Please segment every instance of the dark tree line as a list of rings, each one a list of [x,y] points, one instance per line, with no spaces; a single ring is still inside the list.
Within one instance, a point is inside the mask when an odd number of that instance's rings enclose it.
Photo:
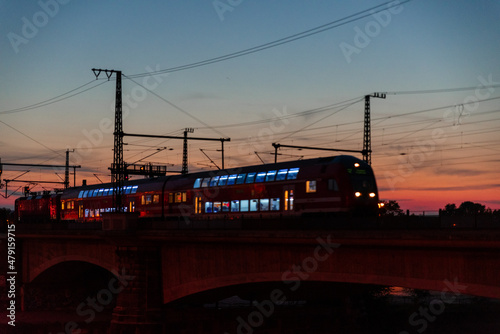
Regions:
[[[500,215],[500,210],[494,210],[487,208],[483,205],[479,203],[475,203],[470,201],[466,201],[462,203],[458,207],[453,203],[446,204],[444,209],[441,210],[442,214],[450,216],[466,216],[489,215]]]

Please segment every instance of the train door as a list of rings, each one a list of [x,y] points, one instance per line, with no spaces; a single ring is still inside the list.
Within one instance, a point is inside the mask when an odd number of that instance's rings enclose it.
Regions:
[[[286,213],[290,213],[294,211],[294,197],[295,193],[294,190],[294,186],[285,186],[283,190],[283,211]]]
[[[129,203],[128,208],[129,212],[135,212],[135,199],[133,198],[131,199],[129,199]]]

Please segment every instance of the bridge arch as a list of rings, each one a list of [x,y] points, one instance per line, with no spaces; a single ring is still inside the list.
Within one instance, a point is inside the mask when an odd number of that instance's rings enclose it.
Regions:
[[[29,279],[25,282],[30,284],[34,280],[44,272],[57,265],[67,262],[83,262],[91,264],[99,267],[106,270],[112,274],[116,276],[118,269],[114,263],[101,259],[97,259],[89,256],[79,255],[66,255],[62,256],[59,256],[45,261],[37,266],[30,269]]]

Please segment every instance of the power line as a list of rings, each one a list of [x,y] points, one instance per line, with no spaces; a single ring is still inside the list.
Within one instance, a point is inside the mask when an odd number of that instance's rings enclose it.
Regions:
[[[84,90],[77,92],[73,94],[69,95],[68,94],[72,93],[86,86],[95,81],[93,80],[89,82],[60,95],[31,105],[26,106],[3,111],[0,111],[0,114],[10,114],[30,110],[42,107],[62,101],[78,95],[88,91],[97,87],[107,82],[105,81]]]
[[[258,52],[307,37],[351,23],[385,10],[410,2],[410,0],[397,1],[399,2],[389,1],[381,4],[331,22],[319,26],[305,31],[301,32],[273,41],[253,47],[242,50],[224,55],[188,64],[178,66],[158,71],[142,73],[130,76],[136,78],[174,72],[189,69],[219,62]]]

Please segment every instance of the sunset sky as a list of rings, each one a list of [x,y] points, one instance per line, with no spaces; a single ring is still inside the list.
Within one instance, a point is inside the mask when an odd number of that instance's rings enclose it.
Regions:
[[[83,169],[77,171],[77,185],[85,179],[91,184],[110,180],[109,167],[113,157],[112,121],[114,117],[115,80],[96,80],[91,68],[123,70],[124,132],[181,135],[184,128],[195,128],[193,136],[214,138],[229,137],[232,141],[226,144],[226,168],[262,163],[256,153],[266,162],[273,162],[271,143],[362,150],[364,95],[386,91],[387,99],[372,99],[372,165],[376,175],[381,199],[397,200],[403,209],[435,211],[448,203],[479,202],[493,209],[500,208],[500,0],[417,0],[392,3],[381,1],[251,1],[247,0],[195,1],[72,1],[66,0],[12,1],[0,0],[0,159],[5,163],[63,164],[66,149],[76,149],[71,155],[71,164],[81,164]],[[141,161],[173,165],[170,169],[179,170],[182,160],[182,141],[125,137],[125,161],[134,163],[163,147],[171,147]],[[215,168],[201,152],[200,148],[220,166],[220,143],[192,141],[189,145],[190,172]],[[21,179],[60,181],[54,170],[5,166],[1,179],[12,179],[29,170]],[[279,161],[331,155],[331,152],[282,149]],[[22,183],[9,183],[8,199],[0,198],[0,206],[12,207]],[[227,55],[228,59],[187,69],[167,70]],[[33,187],[34,192],[49,189],[54,185],[45,184]],[[166,71],[153,76],[147,72]]]

